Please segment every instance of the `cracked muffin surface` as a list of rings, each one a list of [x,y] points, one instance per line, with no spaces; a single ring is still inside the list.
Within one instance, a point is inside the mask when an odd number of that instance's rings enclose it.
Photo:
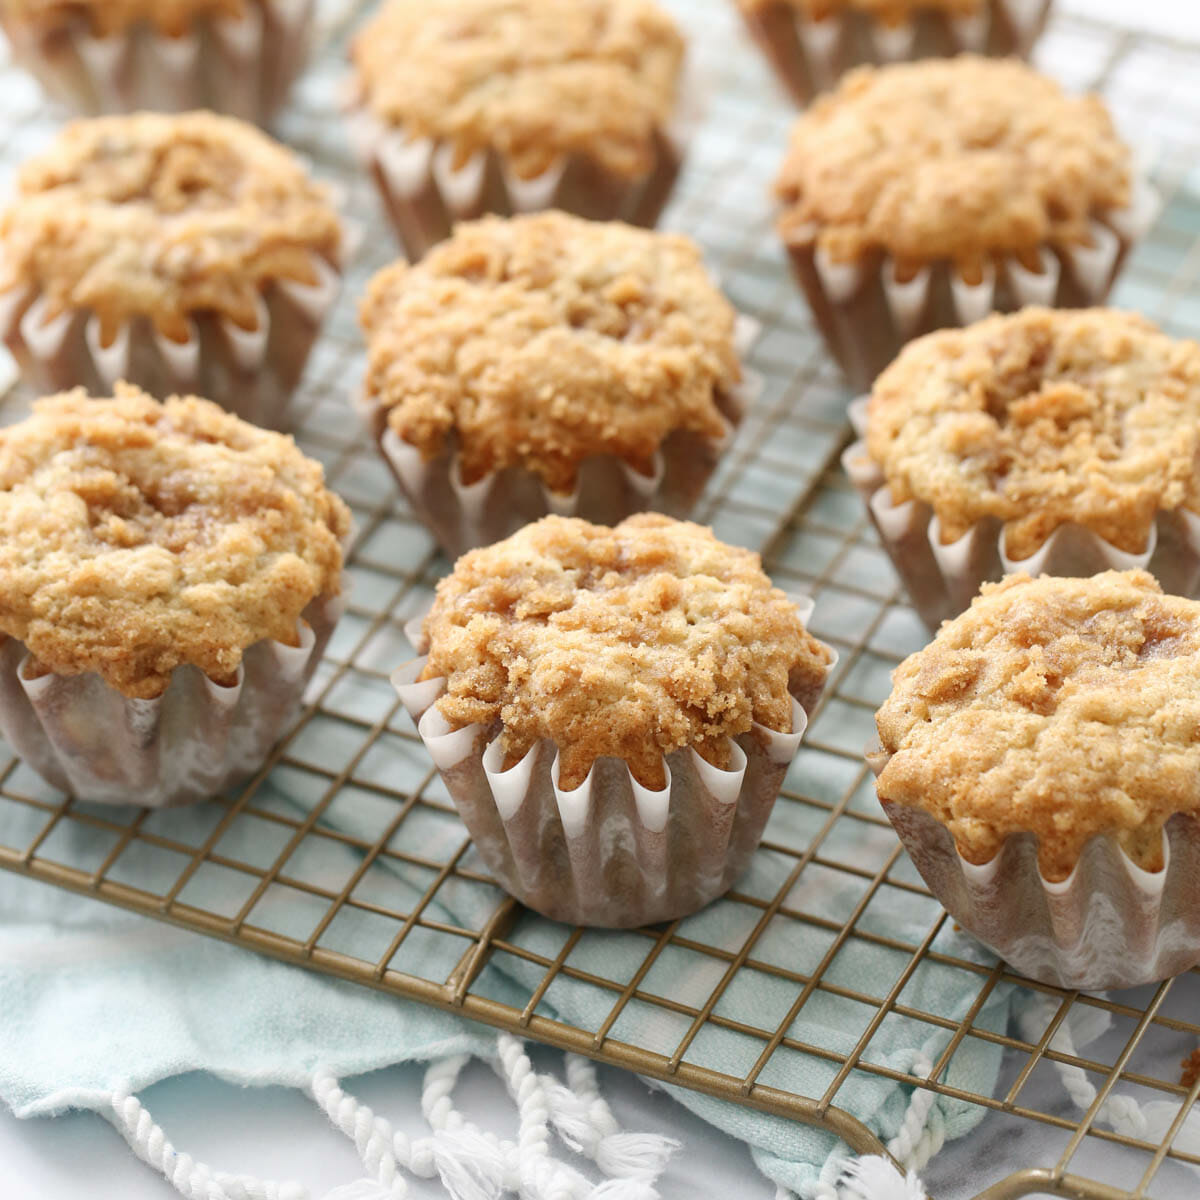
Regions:
[[[1073,870],[1088,840],[1101,834],[1115,837],[1133,861],[1150,872],[1162,869],[1162,828],[1174,814],[1200,815],[1200,603],[1163,593],[1148,572],[1109,572],[1083,579],[1015,575],[984,587],[967,612],[944,624],[932,643],[900,664],[893,676],[893,691],[876,716],[886,763],[877,780],[879,798],[926,811],[947,827],[966,861],[990,863],[1010,835],[1032,833],[1039,841],[1039,866],[1046,880],[1063,881]]]
[[[645,175],[656,162],[656,140],[670,125],[677,103],[685,44],[676,23],[651,0],[387,0],[351,48],[362,99],[377,118],[414,136],[450,143],[460,163],[479,150],[495,149],[520,179],[538,176],[566,154],[583,154],[621,177]]]
[[[742,376],[734,336],[737,315],[706,273],[699,248],[688,238],[550,213],[508,219],[493,217],[463,225],[416,266],[400,262],[375,276],[360,309],[368,344],[367,402],[381,420],[429,461],[453,444],[466,484],[508,467],[529,469],[557,493],[571,492],[584,458],[611,453],[647,476],[664,438],[680,429],[720,442],[729,432],[726,409]]]
[[[819,98],[796,122],[776,187],[780,232],[788,243],[818,245],[835,263],[857,262],[876,252],[890,254],[902,279],[934,260],[953,260],[968,281],[977,282],[990,258],[1013,254],[1033,270],[1040,270],[1040,248],[1088,244],[1092,218],[1128,205],[1131,189],[1131,158],[1099,96],[1067,96],[1057,83],[1018,61],[964,55],[956,58],[856,69],[845,76],[835,91]]]
[[[792,692],[818,689],[829,669],[831,651],[807,633],[794,602],[766,578],[758,554],[723,544],[706,527],[643,513],[611,528],[567,518],[548,516],[502,542],[464,555],[437,589],[437,599],[424,625],[430,653],[422,679],[446,678],[446,691],[436,704],[452,727],[499,724],[508,761],[517,762],[538,742],[548,738],[560,749],[560,785],[569,791],[581,783],[598,756],[622,757],[641,784],[664,787],[663,755],[689,745],[718,768],[727,766],[728,738],[748,732],[755,722],[780,732],[792,732]]]
[[[930,506],[938,517],[943,542],[953,542],[982,520],[1004,521],[1004,547],[1011,561],[1028,559],[1061,524],[1076,523],[1128,553],[1143,553],[1158,512],[1183,509],[1200,514],[1200,343],[1169,337],[1141,316],[1108,309],[1060,310],[1029,308],[1012,315],[994,316],[962,329],[943,330],[912,342],[877,380],[869,402],[866,440],[869,456],[883,470],[895,505],[914,498]]]
[[[246,648],[267,638],[296,646],[299,617],[312,600],[340,593],[343,541],[349,530],[349,511],[325,486],[322,466],[301,453],[290,437],[256,428],[203,399],[174,397],[161,404],[134,387],[119,384],[114,399],[90,398],[81,390],[39,400],[29,418],[0,432],[0,633],[20,640],[31,654],[33,674],[94,672],[127,697],[151,698],[162,693],[175,667],[193,664],[218,683],[231,683]]]
[[[310,178],[304,165],[291,151],[245,122],[202,111],[177,115],[147,113],[80,120],[67,125],[44,152],[25,163],[18,175],[16,196],[0,216],[0,291],[32,286],[48,301],[47,317],[72,309],[91,310],[99,317],[103,339],[109,342],[121,326],[144,316],[168,339],[186,341],[194,313],[213,312],[246,329],[256,329],[262,292],[275,281],[317,282],[316,257],[336,264],[342,248],[342,223],[325,188]]]

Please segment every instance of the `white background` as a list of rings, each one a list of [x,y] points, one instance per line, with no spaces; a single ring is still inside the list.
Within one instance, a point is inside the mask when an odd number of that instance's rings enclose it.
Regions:
[[[301,1180],[315,1197],[362,1176],[352,1144],[332,1130],[312,1103],[297,1093],[277,1088],[242,1090],[204,1076],[187,1076],[147,1089],[142,1098],[177,1146],[217,1169],[250,1172],[266,1178]],[[94,1114],[75,1114],[51,1121],[22,1122],[0,1111],[0,1200],[162,1200],[177,1195],[164,1181],[134,1159],[113,1129]],[[775,1191],[755,1171],[746,1148],[699,1121],[667,1097],[622,1072],[602,1070],[604,1088],[625,1127],[671,1134],[683,1143],[659,1188],[666,1200],[706,1197],[770,1200]],[[1032,1162],[1031,1147],[986,1125],[966,1143],[945,1153],[927,1175],[942,1200],[971,1197],[986,1181],[974,1178],[978,1164],[1015,1170]],[[1186,0],[1058,0],[1062,8],[1181,37],[1200,38],[1200,4]],[[381,1071],[352,1084],[355,1094],[415,1136],[427,1133],[418,1112],[421,1069],[413,1067]],[[461,1108],[480,1124],[508,1137],[515,1131],[513,1111],[495,1079],[478,1063],[468,1072],[457,1096]],[[1178,1175],[1155,1188],[1162,1196],[1196,1197],[1198,1185]],[[444,1195],[438,1187],[417,1181],[409,1193],[417,1200]],[[547,1054],[541,1065],[552,1068],[555,1057]]]

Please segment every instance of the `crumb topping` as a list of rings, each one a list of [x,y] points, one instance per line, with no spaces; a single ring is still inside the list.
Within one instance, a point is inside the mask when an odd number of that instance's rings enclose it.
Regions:
[[[1181,1062],[1181,1073],[1180,1086],[1186,1089],[1192,1089],[1200,1078],[1200,1047],[1187,1058]]]
[[[967,612],[944,624],[932,643],[900,664],[893,676],[893,692],[876,716],[881,744],[891,756],[878,780],[879,797],[925,810],[948,827],[965,859],[978,865],[991,861],[1009,835],[1030,832],[1038,837],[1040,869],[1047,880],[1066,879],[1092,836],[1115,835],[1134,862],[1151,871],[1162,869],[1162,826],[1176,813],[1200,814],[1200,603],[1164,593],[1150,574],[1134,570],[1078,579],[1016,575],[984,588]]]
[[[762,572],[759,555],[720,543],[708,529],[655,514],[639,514],[610,529],[573,518],[546,517],[498,544],[465,554],[438,587],[436,601],[424,627],[431,648],[424,678],[447,678],[447,691],[437,706],[454,727],[500,722],[509,762],[518,762],[536,742],[549,738],[560,750],[560,784],[568,790],[580,785],[597,756],[623,757],[642,784],[660,789],[665,783],[661,756],[689,745],[718,767],[727,766],[727,738],[747,732],[755,721],[780,732],[791,731],[790,687],[818,686],[828,671],[830,652],[806,632],[794,604]]]
[[[0,431],[0,632],[23,642],[35,660],[35,672],[71,675],[94,671],[125,696],[147,698],[161,695],[175,666],[194,664],[219,683],[232,682],[245,649],[266,638],[295,646],[299,616],[312,600],[340,592],[342,546],[350,516],[342,501],[324,487],[321,465],[301,454],[290,437],[259,429],[203,399],[174,397],[161,404],[134,387],[119,383],[114,399],[91,399],[81,390],[39,400],[30,418]]]
[[[976,14],[983,6],[985,0],[737,0],[741,7],[751,11],[759,10],[782,2],[796,10],[808,20],[820,21],[845,12],[861,12],[886,25],[900,24],[923,12],[942,12],[954,17]]]
[[[167,36],[178,36],[189,31],[195,19],[238,18],[246,11],[247,0],[0,0],[0,16],[54,28],[58,28],[74,21],[86,21],[95,35],[104,37],[123,31],[136,24],[148,23]]]
[[[1141,553],[1158,512],[1182,507],[1200,513],[1200,343],[1170,338],[1141,316],[1105,309],[1064,311],[1030,308],[1013,315],[990,317],[968,328],[944,330],[911,342],[877,381],[868,406],[868,454],[883,470],[895,504],[915,498],[931,506],[938,517],[944,542],[955,540],[984,518],[1005,521],[1005,552],[1017,562],[1036,552],[1061,524],[1077,523],[1129,553]]]
[[[1070,97],[1054,82],[1016,60],[964,57],[857,69],[846,75],[835,91],[817,100],[797,121],[775,191],[781,204],[780,233],[791,243],[817,242],[836,262],[857,261],[875,250],[890,253],[902,273],[913,272],[932,259],[953,259],[968,279],[976,280],[987,257],[1013,253],[1038,270],[1038,248],[1089,242],[1091,218],[1129,204],[1131,155],[1117,136],[1104,102],[1097,96]]]
[[[290,151],[245,122],[204,112],[175,115],[143,113],[78,121],[67,126],[44,153],[26,163],[18,177],[18,196],[0,217],[0,291],[31,284],[43,291],[54,312],[78,308],[96,311],[107,339],[136,316],[148,317],[168,338],[186,340],[190,314],[212,310],[249,329],[255,328],[259,294],[275,280],[315,282],[314,255],[336,262],[341,244],[341,222],[327,195]]]
[[[533,471],[558,493],[572,490],[581,463],[588,455],[612,453],[647,474],[662,439],[679,428],[717,439],[728,431],[717,401],[732,392],[741,375],[734,339],[735,313],[705,272],[699,248],[689,239],[610,223],[595,223],[554,212],[510,219],[490,218],[457,226],[456,233],[415,266],[399,262],[374,277],[360,310],[370,352],[365,393],[396,433],[431,459],[453,438],[467,483],[509,466]]]
[[[379,118],[412,134],[454,144],[460,163],[479,150],[494,148],[521,179],[536,177],[565,155],[579,153],[626,178],[647,174],[655,164],[655,136],[667,127],[675,110],[685,41],[672,19],[650,0],[389,0],[354,42],[352,53],[364,102]]]

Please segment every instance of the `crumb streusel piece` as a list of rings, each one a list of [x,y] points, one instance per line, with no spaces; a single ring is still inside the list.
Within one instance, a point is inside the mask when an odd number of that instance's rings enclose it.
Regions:
[[[1151,575],[1136,570],[1078,579],[1016,575],[984,588],[967,612],[944,624],[932,644],[903,661],[893,675],[893,692],[876,716],[880,740],[890,757],[877,782],[880,798],[927,811],[948,828],[964,858],[979,865],[991,861],[1011,834],[1032,833],[1039,839],[1039,867],[1047,880],[1063,880],[1073,870],[1089,838],[1103,834],[1115,836],[1135,863],[1150,871],[1162,868],[1162,829],[1175,813],[1200,814],[1200,603],[1163,593]]]
[[[1060,524],[1075,522],[1129,553],[1142,553],[1157,512],[1183,507],[1200,514],[1200,343],[1168,337],[1141,316],[1105,309],[1069,311],[1029,308],[1013,315],[993,316],[966,328],[942,330],[909,344],[875,384],[868,410],[867,452],[885,473],[894,504],[915,498],[934,508],[945,542],[953,541],[985,517],[1005,521],[1005,550],[1016,562],[1036,552]]]
[[[220,683],[234,677],[245,649],[267,638],[295,646],[299,616],[314,598],[340,592],[343,538],[349,530],[349,513],[342,501],[324,486],[322,467],[299,451],[290,437],[259,429],[202,399],[174,397],[161,404],[132,386],[119,385],[114,399],[89,398],[80,390],[38,401],[30,418],[0,431],[0,632],[24,642],[39,672],[72,675],[93,671],[127,697],[150,698],[162,693],[175,666],[193,664]]]
[[[835,262],[857,261],[878,250],[891,254],[903,276],[932,260],[954,260],[968,279],[976,279],[987,257],[1012,253],[1037,270],[1039,247],[1087,243],[1093,216],[1128,205],[1131,184],[1130,153],[1116,135],[1109,112],[1098,96],[1070,97],[1053,81],[1016,60],[963,57],[855,69],[797,120],[776,189],[782,208],[778,226],[786,241],[806,242],[814,238]]]
[[[432,460],[453,437],[466,483],[515,465],[537,473],[554,492],[570,492],[584,457],[612,453],[648,475],[655,452],[671,432],[684,429],[719,440],[728,430],[718,400],[734,391],[741,374],[734,338],[735,314],[704,269],[699,249],[690,239],[552,213],[506,219],[491,217],[465,224],[417,265],[398,263],[375,276],[360,311],[368,342],[367,398],[399,436]]]
[[[247,0],[0,0],[0,17],[51,27],[60,27],[74,19],[86,19],[95,35],[106,37],[140,23],[152,24],[158,31],[169,36],[178,36],[188,31],[197,18],[238,18],[245,12]]]
[[[290,151],[245,122],[204,112],[174,115],[144,113],[76,121],[66,127],[44,153],[26,163],[19,175],[17,197],[0,216],[0,291],[31,284],[46,296],[54,312],[88,308],[99,315],[104,336],[110,339],[123,324],[143,315],[165,335],[183,341],[191,314],[211,310],[249,329],[256,325],[258,296],[274,280],[314,281],[314,255],[336,262],[342,241],[341,221],[327,194]]]
[[[685,41],[671,18],[651,0],[388,0],[355,41],[352,51],[365,103],[379,119],[412,135],[453,143],[460,163],[479,150],[494,148],[521,179],[538,176],[563,155],[577,153],[590,157],[619,176],[644,175],[655,163],[655,136],[669,124],[675,109]]]
[[[437,707],[453,726],[500,723],[509,762],[519,761],[536,742],[549,738],[561,751],[560,784],[567,790],[580,785],[597,756],[619,756],[645,786],[663,787],[662,756],[689,744],[716,766],[726,766],[727,739],[749,731],[753,721],[782,732],[791,731],[791,687],[822,681],[830,663],[829,651],[807,633],[794,604],[763,574],[759,555],[720,543],[707,528],[654,514],[640,514],[610,528],[551,515],[501,542],[465,555],[437,589],[437,599],[424,627],[431,649],[423,678],[447,678],[447,690]]]

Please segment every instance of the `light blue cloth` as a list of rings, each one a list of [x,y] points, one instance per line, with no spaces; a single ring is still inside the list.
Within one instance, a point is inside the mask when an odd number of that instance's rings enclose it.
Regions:
[[[20,1116],[50,1115],[71,1107],[101,1107],[118,1088],[133,1091],[175,1074],[202,1069],[241,1084],[303,1085],[318,1064],[344,1077],[394,1063],[486,1050],[494,1040],[489,1031],[441,1012],[274,962],[238,948],[144,919],[28,880],[0,875],[0,1097]],[[750,1145],[767,1176],[800,1192],[811,1187],[836,1145],[822,1132],[672,1087],[681,1104]],[[842,1054],[852,1050],[875,1010],[819,989],[787,1032],[794,1041]],[[797,996],[797,984],[759,970],[743,969],[716,1007],[716,1015],[774,1030]],[[674,946],[665,949],[643,982],[643,990],[699,1006],[719,979],[724,965],[710,957]],[[824,975],[828,983],[883,996],[908,963],[909,956],[851,937]],[[902,994],[901,1004],[956,1021],[966,1013],[984,979],[923,962]],[[908,1088],[855,1071],[835,1099],[886,1140],[895,1135],[909,1102]],[[812,971],[834,940],[830,930],[777,917],[754,947],[755,961]],[[883,1024],[864,1057],[883,1066],[908,1071],[918,1054],[935,1061],[949,1034],[893,1014]],[[650,943],[642,934],[587,932],[568,960],[572,966],[623,983],[642,960]],[[860,929],[914,943],[927,933],[936,910],[927,899],[887,887],[860,919]],[[690,1022],[659,1007],[633,1000],[617,1021],[610,1036],[670,1054]],[[596,1029],[617,993],[559,975],[538,1012]],[[693,1042],[686,1061],[741,1076],[752,1067],[762,1041],[708,1024]],[[836,1072],[836,1063],[781,1047],[760,1076],[760,1083],[819,1098]],[[681,936],[736,952],[762,910],[722,901],[683,924]],[[790,900],[836,920],[848,916],[863,892],[846,878],[812,864],[802,875]],[[476,983],[476,991],[523,1006],[542,969],[500,954]],[[999,1048],[968,1037],[951,1062],[948,1081],[973,1090],[990,1091],[998,1074]],[[496,903],[492,890],[451,880],[427,915],[445,921],[478,922]],[[279,847],[266,823],[239,820],[221,842],[221,854],[246,861],[271,861]],[[345,831],[367,836],[394,810],[392,801],[362,791],[328,816]],[[429,879],[407,875],[393,866],[372,869],[372,884],[394,909],[415,903]],[[771,897],[795,861],[761,850],[740,889],[754,896]],[[522,917],[510,940],[552,959],[568,931],[536,917]],[[329,841],[320,847],[321,861],[288,865],[296,875],[318,870],[344,879],[359,861],[353,848]],[[930,1118],[950,1139],[978,1122],[983,1109],[938,1097]],[[69,822],[55,852],[69,858],[102,858],[110,841]],[[198,843],[213,821],[210,806],[156,816],[175,837]],[[464,835],[456,821],[448,818],[418,830],[424,855],[452,854]],[[416,947],[422,975],[444,978],[462,950],[432,939]],[[342,913],[339,942],[352,950],[380,937],[372,919]],[[227,904],[228,880],[201,872],[186,895],[190,903]],[[124,868],[151,886],[163,886],[179,869],[148,854]],[[976,1020],[978,1027],[1000,1032],[1008,1021],[1010,996],[998,988]],[[779,805],[768,836],[802,838],[803,806]],[[888,831],[862,824],[862,862],[894,845]],[[274,786],[255,801],[297,816],[306,806]],[[987,961],[982,951],[946,927],[954,953]],[[285,930],[292,911],[284,898],[274,916]],[[311,914],[296,914],[297,930],[311,928]],[[255,922],[271,918],[260,906]]]

